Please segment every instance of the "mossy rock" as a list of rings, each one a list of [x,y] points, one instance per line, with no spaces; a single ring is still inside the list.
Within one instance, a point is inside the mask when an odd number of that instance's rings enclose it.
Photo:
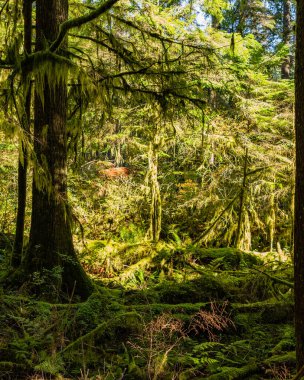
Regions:
[[[75,323],[78,327],[83,332],[87,331],[97,326],[100,322],[113,314],[113,313],[123,309],[123,305],[120,304],[117,294],[112,291],[105,288],[99,287],[98,292],[94,292],[88,299],[87,301],[79,305],[75,318]]]
[[[133,290],[126,290],[123,296],[124,302],[126,305],[137,304],[149,304],[158,303],[159,301],[159,293],[152,289],[136,290],[131,289]]]
[[[128,312],[118,315],[115,320],[109,322],[109,326],[104,332],[100,339],[100,344],[106,344],[106,348],[109,349],[111,344],[113,347],[113,349],[125,342],[132,336],[137,335],[141,331],[142,327],[142,320],[140,315],[136,312]],[[96,342],[98,345],[98,340]]]
[[[203,302],[216,299],[217,300],[224,300],[230,297],[221,280],[221,279],[208,273],[202,275],[198,278],[194,280],[190,281],[186,281],[181,283],[170,281],[166,281],[155,287],[155,288],[159,293],[160,301],[166,303],[172,304],[185,303],[194,303]]]

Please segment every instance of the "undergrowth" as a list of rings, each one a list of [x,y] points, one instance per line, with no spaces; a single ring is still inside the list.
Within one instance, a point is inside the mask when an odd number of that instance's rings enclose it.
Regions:
[[[24,289],[14,292],[2,291],[0,307],[0,379],[89,379],[93,380],[142,379],[152,380],[161,379],[290,379],[295,367],[295,346],[292,322],[292,288],[287,285],[293,280],[289,263],[277,260],[270,263],[255,255],[230,248],[204,249],[179,242],[164,242],[154,245],[144,241],[128,243],[124,242],[110,243],[96,241],[88,244],[80,257],[95,281],[95,291],[85,303],[53,304],[36,300],[24,294]],[[86,261],[89,254],[92,259],[90,264]]]

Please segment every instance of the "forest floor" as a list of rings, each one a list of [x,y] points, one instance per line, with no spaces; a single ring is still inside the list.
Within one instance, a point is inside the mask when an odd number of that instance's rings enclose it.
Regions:
[[[133,244],[94,241],[87,245],[80,256],[81,261],[94,280],[96,290],[86,302],[78,303],[72,298],[67,304],[51,304],[26,295],[26,286],[17,292],[1,291],[0,316],[0,378],[5,379],[134,379],[177,379],[181,380],[194,379],[291,379],[295,371],[295,346],[293,326],[292,268],[290,259],[277,254],[262,255],[242,252],[231,248],[204,249],[174,241],[153,245],[146,242]],[[4,270],[8,248],[2,245],[2,266]],[[43,288],[45,280],[40,277],[35,280]]]

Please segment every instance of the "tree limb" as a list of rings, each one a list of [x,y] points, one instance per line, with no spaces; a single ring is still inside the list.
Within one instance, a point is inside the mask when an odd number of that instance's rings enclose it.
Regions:
[[[94,10],[86,15],[82,16],[72,19],[66,21],[61,24],[60,27],[59,33],[55,41],[51,44],[50,49],[51,52],[55,52],[60,46],[66,35],[69,30],[76,27],[80,27],[80,26],[89,22],[95,19],[110,9],[118,0],[108,0],[102,4]]]
[[[270,275],[267,273],[256,268],[253,268],[253,270],[254,270],[262,274],[263,274],[275,282],[288,286],[292,288],[294,287],[294,284],[290,282],[280,278]]]
[[[199,98],[197,98],[178,93],[172,89],[167,89],[158,91],[154,90],[131,87],[125,82],[126,86],[125,87],[114,85],[111,87],[117,90],[126,91],[128,91],[132,93],[137,93],[135,92],[149,94],[156,97],[156,98],[163,97],[170,95],[176,98],[182,99],[190,102],[196,106],[198,106],[202,107],[206,105],[206,101]]]

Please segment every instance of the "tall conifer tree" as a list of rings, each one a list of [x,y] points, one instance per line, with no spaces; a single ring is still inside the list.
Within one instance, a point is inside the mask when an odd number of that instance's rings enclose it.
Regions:
[[[295,78],[295,117],[296,151],[296,168],[295,191],[294,246],[294,268],[295,290],[295,324],[296,342],[297,364],[298,370],[304,366],[304,106],[304,57],[303,53],[304,49],[304,0],[298,0],[297,7],[296,42],[296,55]]]
[[[37,163],[34,169],[32,211],[31,225],[28,251],[23,261],[23,269],[26,274],[35,272],[50,273],[60,267],[62,272],[58,279],[58,288],[69,294],[75,293],[84,298],[90,294],[91,288],[90,283],[77,259],[73,245],[71,227],[71,222],[67,200],[67,130],[66,126],[67,110],[67,90],[66,79],[60,74],[61,66],[51,61],[45,63],[47,69],[42,77],[40,73],[36,77],[34,112],[34,147]],[[68,0],[39,0],[36,6],[36,52],[42,51],[58,38],[60,25],[68,19]],[[64,48],[68,47],[66,38],[58,50],[58,54],[64,54]],[[43,178],[40,177],[43,170]]]

